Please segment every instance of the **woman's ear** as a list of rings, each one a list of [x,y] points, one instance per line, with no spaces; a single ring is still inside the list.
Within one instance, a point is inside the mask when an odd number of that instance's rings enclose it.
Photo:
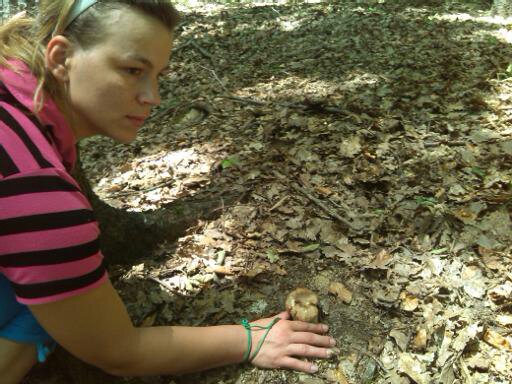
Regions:
[[[69,79],[68,70],[69,72],[69,59],[71,58],[73,51],[73,46],[69,39],[61,35],[57,35],[51,39],[47,45],[45,56],[45,61],[46,67],[59,82],[67,82]]]

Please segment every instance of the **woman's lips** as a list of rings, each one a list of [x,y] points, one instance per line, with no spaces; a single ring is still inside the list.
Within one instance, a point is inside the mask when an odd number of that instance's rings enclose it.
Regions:
[[[146,117],[144,116],[126,116],[135,127],[141,127],[144,123],[146,119]]]

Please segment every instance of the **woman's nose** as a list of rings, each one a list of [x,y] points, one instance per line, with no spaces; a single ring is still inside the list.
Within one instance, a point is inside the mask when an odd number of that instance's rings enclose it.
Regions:
[[[161,97],[160,96],[158,83],[151,84],[151,82],[148,82],[139,93],[138,100],[141,104],[159,105],[161,101]]]

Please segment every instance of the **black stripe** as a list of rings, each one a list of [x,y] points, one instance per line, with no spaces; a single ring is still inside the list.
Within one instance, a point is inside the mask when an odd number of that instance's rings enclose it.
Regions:
[[[0,265],[3,267],[25,267],[45,265],[51,265],[75,261],[89,257],[99,252],[99,239],[96,239],[90,242],[74,246],[63,248],[37,251],[16,253],[12,254],[7,254],[0,256]]]
[[[0,85],[0,89],[3,89],[4,93],[0,93],[0,100],[9,104],[17,109],[25,115],[43,134],[47,140],[51,145],[52,141],[52,138],[48,128],[43,126],[31,110],[24,105],[15,98],[5,87],[2,82]]]
[[[0,93],[0,101],[2,101],[13,105],[15,104],[19,104],[19,102],[3,85],[3,84],[4,83],[0,84],[0,89],[2,89],[3,93]]]
[[[0,120],[4,122],[8,127],[14,131],[25,145],[41,168],[49,168],[53,167],[52,164],[45,159],[36,145],[32,141],[28,135],[15,118],[4,108],[0,105]]]
[[[81,210],[77,210],[43,214],[20,217],[0,220],[0,236],[30,232],[48,230],[68,227],[80,225],[95,221],[92,210],[82,209]]]
[[[20,172],[16,165],[7,152],[4,147],[0,144],[0,174],[1,174],[5,177],[7,177]]]
[[[0,181],[0,198],[18,195],[35,193],[52,192],[62,191],[67,192],[75,192],[80,191],[77,187],[58,176],[32,176],[28,177],[18,178]],[[1,150],[0,155],[1,157]]]
[[[85,287],[99,280],[105,272],[105,267],[103,263],[98,268],[87,274],[79,277],[48,282],[24,285],[17,284],[10,282],[17,296],[21,298],[30,299],[45,297],[67,292]]]

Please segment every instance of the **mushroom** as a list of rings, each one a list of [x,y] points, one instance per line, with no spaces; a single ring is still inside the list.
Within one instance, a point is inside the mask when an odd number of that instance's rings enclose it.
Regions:
[[[312,291],[306,288],[297,288],[288,295],[285,305],[287,310],[289,311],[293,319],[317,324],[319,311],[318,308],[318,296]]]

